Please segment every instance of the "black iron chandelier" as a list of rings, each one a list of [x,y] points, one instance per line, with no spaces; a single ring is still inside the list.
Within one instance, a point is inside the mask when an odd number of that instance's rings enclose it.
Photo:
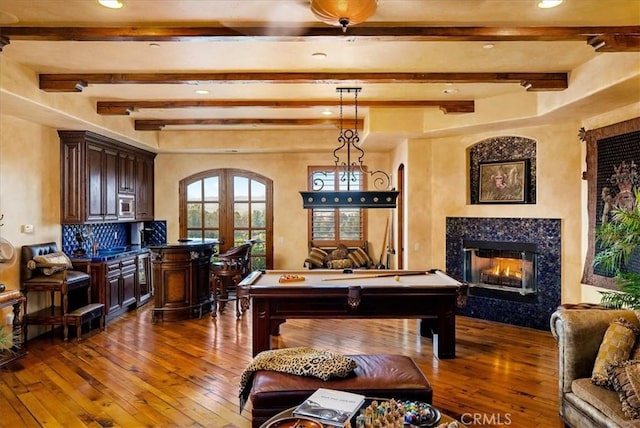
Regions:
[[[362,89],[357,87],[336,88],[340,96],[340,133],[338,139],[338,147],[333,151],[334,163],[337,168],[339,176],[339,190],[323,190],[327,188],[334,189],[333,171],[317,172],[310,178],[312,182],[312,191],[301,191],[304,209],[321,208],[396,208],[396,204],[398,193],[391,185],[391,176],[382,170],[368,171],[363,162],[365,151],[359,146],[358,123],[358,94]],[[354,94],[354,103],[355,115],[353,128],[344,127],[343,110],[343,93]],[[375,189],[370,191],[360,190],[360,176],[369,177]],[[359,189],[351,189],[357,185]]]

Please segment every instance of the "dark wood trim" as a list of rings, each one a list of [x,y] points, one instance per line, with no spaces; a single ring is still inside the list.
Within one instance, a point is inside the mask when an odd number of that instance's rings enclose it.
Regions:
[[[228,107],[259,107],[282,108],[329,107],[338,107],[339,103],[335,100],[155,100],[149,101],[137,100],[128,101],[98,101],[97,106],[97,113],[104,115],[128,115],[133,112],[142,109],[166,109]],[[438,107],[445,113],[473,113],[475,109],[475,100],[455,100],[451,101],[437,100],[363,100],[359,99],[357,104],[361,107],[386,107],[399,108],[406,107],[411,108]],[[352,105],[353,103],[344,102],[344,105]]]
[[[208,125],[213,126],[254,125],[258,126],[262,125],[269,126],[306,126],[329,125],[339,128],[340,124],[340,119],[279,119],[253,118],[231,119],[147,119],[135,120],[135,130],[140,131],[157,131],[161,130],[166,126],[190,126],[195,125],[204,126]],[[358,119],[357,126],[359,130],[363,129],[364,119]]]
[[[599,275],[594,272],[593,265],[593,261],[595,254],[595,234],[597,214],[597,200],[600,196],[597,192],[597,173],[598,169],[597,160],[597,141],[606,138],[638,131],[640,130],[640,117],[607,126],[587,131],[581,130],[579,136],[586,144],[587,151],[586,156],[586,163],[587,169],[583,174],[583,179],[587,180],[588,192],[588,245],[583,272],[582,283],[610,289],[617,289],[617,286],[612,278]]]
[[[296,27],[296,34],[291,36],[291,23],[284,23],[273,27],[251,26],[238,26],[233,28],[221,26],[207,27],[23,27],[14,26],[0,27],[0,37],[17,40],[48,41],[106,41],[110,42],[129,41],[181,42],[222,41],[299,41],[320,38],[342,38],[346,43],[356,39],[371,39],[381,41],[586,41],[597,36],[609,39],[609,51],[615,51],[619,47],[623,52],[632,47],[634,52],[640,50],[639,36],[640,26],[593,26],[501,27],[474,27],[406,26],[402,23],[385,23],[385,26],[363,25],[352,27],[345,33],[337,27],[325,26],[314,23],[302,23],[303,28]]]
[[[90,84],[193,84],[248,83],[319,83],[330,84],[353,83],[362,84],[375,83],[519,83],[529,91],[562,90],[568,88],[568,72],[541,72],[537,73],[507,72],[455,73],[422,73],[392,72],[370,73],[347,72],[343,73],[325,72],[302,72],[292,73],[264,72],[248,72],[228,73],[93,73],[39,74],[39,89],[50,92],[80,92]]]

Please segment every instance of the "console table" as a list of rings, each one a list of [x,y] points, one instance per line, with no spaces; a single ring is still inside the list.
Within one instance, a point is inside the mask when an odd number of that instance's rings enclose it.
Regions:
[[[13,318],[12,329],[14,340],[14,345],[11,349],[0,350],[0,367],[1,367],[25,355],[26,353],[26,297],[18,290],[14,290],[0,293],[0,309],[11,306],[13,307]]]
[[[147,246],[151,253],[152,272],[154,288],[154,307],[152,311],[152,322],[180,320],[190,318],[201,317],[203,313],[211,310],[212,300],[210,282],[210,268],[214,247],[219,241],[210,239],[185,239],[178,242]]]

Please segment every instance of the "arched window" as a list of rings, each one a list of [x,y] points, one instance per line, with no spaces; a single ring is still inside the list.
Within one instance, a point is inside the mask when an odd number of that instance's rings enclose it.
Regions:
[[[273,185],[270,179],[246,170],[232,169],[215,169],[198,173],[180,181],[179,187],[180,219],[180,236],[191,238],[210,238],[220,240],[219,251],[221,252],[252,239],[257,241],[252,250],[252,269],[272,269],[273,265],[273,208],[272,203]]]

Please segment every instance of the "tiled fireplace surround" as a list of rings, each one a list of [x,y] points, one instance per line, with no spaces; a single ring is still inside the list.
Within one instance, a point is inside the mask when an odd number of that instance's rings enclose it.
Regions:
[[[461,315],[549,331],[549,322],[551,314],[556,310],[561,300],[561,219],[509,218],[489,218],[449,217],[446,221],[446,272],[459,281],[463,281],[463,240],[478,240],[535,243],[538,251],[537,265],[538,293],[529,299],[510,299],[499,296],[487,297],[470,294],[465,308],[460,311]]]

